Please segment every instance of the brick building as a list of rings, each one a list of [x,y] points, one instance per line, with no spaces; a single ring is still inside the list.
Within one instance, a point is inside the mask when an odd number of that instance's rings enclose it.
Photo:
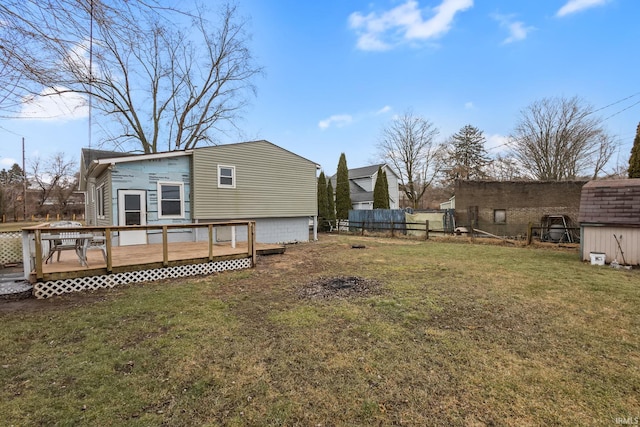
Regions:
[[[468,226],[501,236],[513,236],[526,234],[529,222],[540,224],[541,218],[545,215],[566,215],[573,221],[577,221],[580,205],[581,190],[586,181],[471,181],[457,180],[455,186],[456,226]]]

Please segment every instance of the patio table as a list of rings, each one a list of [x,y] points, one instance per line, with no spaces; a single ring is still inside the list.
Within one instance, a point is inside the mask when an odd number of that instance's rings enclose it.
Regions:
[[[58,252],[58,262],[60,259],[60,253],[64,250],[74,250],[79,260],[81,265],[87,267],[87,249],[94,235],[89,233],[63,232],[53,234],[42,234],[41,239],[50,243],[48,253],[45,259],[45,263],[52,259],[54,254]]]

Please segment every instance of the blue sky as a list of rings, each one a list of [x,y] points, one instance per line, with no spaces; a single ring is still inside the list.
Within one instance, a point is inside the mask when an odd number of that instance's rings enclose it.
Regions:
[[[265,75],[256,79],[258,93],[239,124],[241,134],[222,137],[224,143],[263,138],[320,164],[328,175],[335,172],[341,151],[345,153],[349,167],[360,167],[376,162],[376,144],[383,128],[397,115],[410,110],[435,123],[442,141],[468,123],[484,130],[489,154],[494,155],[508,148],[505,143],[522,109],[540,97],[579,96],[596,109],[620,148],[611,163],[627,164],[640,113],[640,60],[638,53],[640,2],[636,0],[382,0],[364,1],[237,0],[242,14],[250,18],[251,43],[257,62],[265,68]],[[50,105],[44,110],[55,119],[0,119],[0,168],[8,167],[15,161],[22,162],[21,139],[25,138],[27,159],[37,155],[43,158],[60,151],[78,160],[80,148],[87,145],[88,128],[85,108],[70,114],[52,114]]]

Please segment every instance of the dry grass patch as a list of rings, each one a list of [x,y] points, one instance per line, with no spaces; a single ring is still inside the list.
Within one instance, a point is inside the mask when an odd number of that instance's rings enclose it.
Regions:
[[[256,269],[200,278],[141,285],[25,303],[19,311],[9,304],[0,305],[1,332],[0,411],[4,424],[191,425],[613,425],[616,418],[640,416],[639,321],[640,292],[638,272],[595,267],[579,262],[576,251],[412,241],[323,235],[320,242],[290,246],[284,255],[260,258]],[[299,298],[309,286],[337,277],[358,277],[376,284],[376,292],[333,298]],[[365,244],[366,249],[351,249],[352,244]]]

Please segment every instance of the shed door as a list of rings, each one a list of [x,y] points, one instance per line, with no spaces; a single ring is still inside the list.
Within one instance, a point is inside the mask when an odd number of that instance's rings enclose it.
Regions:
[[[143,190],[120,190],[118,196],[118,211],[119,225],[146,225],[146,192]],[[131,231],[120,231],[119,246],[142,244],[147,244],[147,235],[146,230],[135,230]]]

